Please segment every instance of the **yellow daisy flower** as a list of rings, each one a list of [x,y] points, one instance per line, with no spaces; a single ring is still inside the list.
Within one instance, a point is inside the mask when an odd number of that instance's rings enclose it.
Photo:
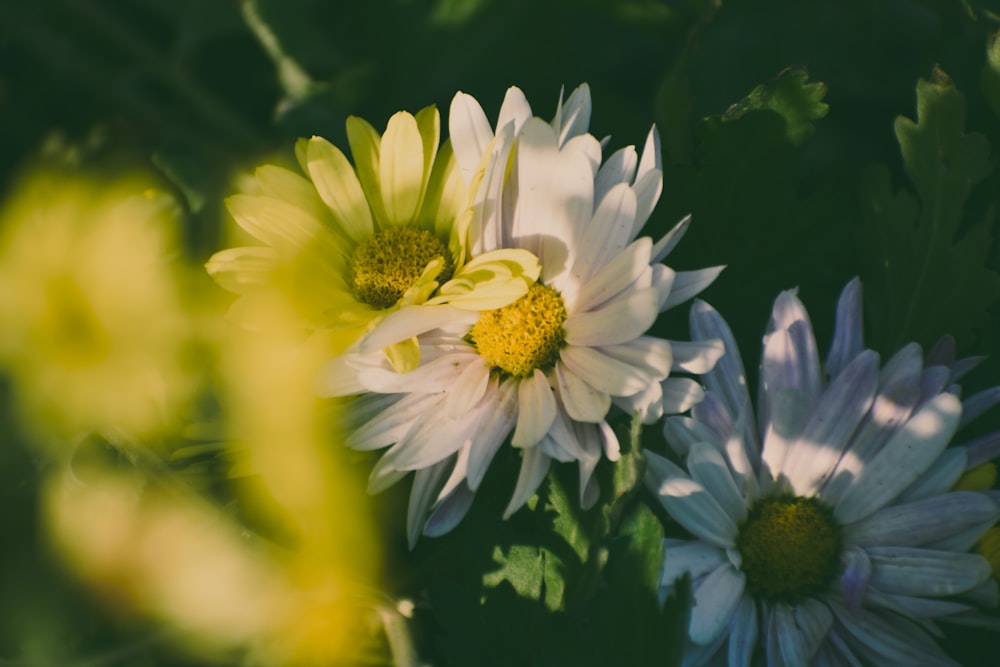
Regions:
[[[354,166],[338,148],[319,136],[297,142],[296,157],[308,179],[277,166],[265,165],[255,171],[258,192],[234,195],[227,205],[238,225],[266,245],[232,248],[216,253],[207,264],[208,271],[221,286],[241,295],[232,308],[238,319],[254,327],[266,326],[260,313],[271,313],[275,300],[288,303],[304,330],[334,330],[341,350],[392,313],[417,306],[397,323],[414,336],[467,313],[501,307],[524,295],[541,270],[535,256],[524,250],[504,250],[468,259],[467,229],[471,218],[470,189],[459,172],[448,141],[438,150],[441,118],[432,105],[413,115],[402,111],[392,115],[382,136],[362,118],[349,117],[346,125]],[[413,337],[384,350],[397,371],[411,370],[419,363],[419,349]]]
[[[175,270],[166,261],[174,218],[171,199],[133,184],[98,185],[56,174],[39,174],[25,181],[0,215],[0,339],[0,371],[10,375],[24,422],[40,434],[71,437],[82,432],[121,429],[133,435],[146,435],[163,426],[192,385],[181,363],[188,325],[177,291]]]

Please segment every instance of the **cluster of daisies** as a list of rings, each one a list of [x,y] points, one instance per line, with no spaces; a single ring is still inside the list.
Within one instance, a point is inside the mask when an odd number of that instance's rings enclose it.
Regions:
[[[733,335],[718,312],[699,300],[691,308],[692,341],[670,341],[647,334],[661,312],[690,300],[714,281],[722,267],[677,273],[662,263],[688,229],[686,218],[659,239],[640,235],[662,191],[659,139],[653,127],[641,151],[629,146],[605,155],[606,144],[589,133],[591,99],[585,84],[560,101],[551,122],[535,116],[520,89],[509,88],[494,125],[474,98],[459,92],[449,105],[447,141],[442,142],[438,110],[394,114],[382,134],[358,117],[346,121],[350,157],[320,136],[298,142],[295,153],[302,173],[270,165],[257,169],[252,189],[227,200],[234,220],[261,243],[219,251],[206,266],[219,284],[239,294],[231,314],[249,326],[266,327],[277,303],[291,324],[330,343],[330,360],[315,373],[319,396],[351,397],[348,445],[359,450],[385,450],[370,475],[369,490],[377,493],[413,474],[407,521],[409,542],[446,533],[463,520],[494,456],[506,445],[520,450],[521,468],[504,516],[517,512],[539,488],[553,461],[578,465],[581,507],[593,506],[600,494],[593,471],[601,459],[617,460],[620,445],[607,420],[613,409],[663,424],[669,452],[647,452],[646,483],[670,516],[661,584],[664,597],[686,576],[694,597],[684,664],[781,665],[952,664],[932,639],[940,621],[991,623],[979,610],[999,602],[989,561],[972,550],[1000,515],[1000,498],[984,484],[963,484],[968,470],[1000,454],[1000,437],[988,436],[965,446],[949,446],[956,429],[996,400],[996,391],[961,401],[956,381],[976,360],[957,360],[947,339],[925,358],[914,343],[884,363],[862,343],[860,284],[850,282],[840,300],[832,350],[821,365],[807,313],[793,291],[778,296],[764,340],[756,411]]]

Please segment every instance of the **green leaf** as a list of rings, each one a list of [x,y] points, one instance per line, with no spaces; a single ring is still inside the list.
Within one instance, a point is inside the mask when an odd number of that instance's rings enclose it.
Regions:
[[[603,664],[623,664],[640,666],[661,667],[680,662],[667,658],[674,643],[683,646],[685,631],[682,617],[665,619],[658,600],[659,581],[663,555],[663,529],[654,513],[644,503],[635,503],[630,506],[623,519],[620,531],[612,544],[610,557],[605,573],[605,582],[594,604],[597,621],[607,635],[618,638],[614,643],[603,646]]]
[[[846,227],[858,219],[849,196],[840,189],[838,179],[818,180],[810,177],[815,168],[806,154],[812,143],[795,144],[789,134],[792,127],[797,116],[804,123],[809,114],[796,116],[785,105],[785,114],[766,105],[789,96],[775,91],[798,88],[800,100],[813,99],[823,85],[807,83],[802,70],[787,70],[772,83],[756,88],[757,93],[730,107],[729,113],[704,118],[697,127],[692,157],[688,163],[668,165],[664,171],[664,193],[647,229],[654,236],[689,212],[693,223],[680,247],[667,260],[673,268],[686,269],[725,264],[727,270],[703,296],[730,321],[744,354],[759,347],[760,313],[767,313],[777,292],[798,285],[805,292],[815,292],[817,285],[842,284],[858,271],[850,263],[856,252]],[[668,312],[653,328],[652,334],[672,339],[685,335],[687,307]],[[819,115],[819,102],[811,114]],[[821,304],[816,305],[817,312],[825,312]]]
[[[786,125],[786,136],[793,145],[800,145],[810,139],[815,131],[813,122],[826,116],[829,106],[822,101],[826,91],[824,83],[809,83],[807,70],[800,68],[788,68],[779,73],[773,81],[755,87],[743,100],[729,108],[723,116],[724,120],[731,120],[742,117],[751,111],[766,109],[776,112],[784,118]]]
[[[974,187],[990,173],[989,147],[985,135],[964,132],[965,108],[964,98],[945,74],[936,70],[931,80],[921,80],[917,87],[917,122],[900,116],[894,124],[905,171],[914,189],[894,192],[888,169],[878,164],[867,172],[862,191],[863,220],[862,245],[866,269],[862,276],[869,282],[868,303],[878,317],[870,320],[876,328],[876,339],[887,349],[894,349],[912,339],[928,345],[945,332],[964,338],[985,316],[986,309],[1000,297],[1000,276],[985,267],[991,242],[991,211],[984,220],[965,220],[964,207]]]

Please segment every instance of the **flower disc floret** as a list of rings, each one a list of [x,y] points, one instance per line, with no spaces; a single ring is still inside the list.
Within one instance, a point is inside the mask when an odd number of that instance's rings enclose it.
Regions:
[[[840,527],[834,520],[831,510],[815,498],[796,497],[788,495],[763,499],[753,507],[737,538],[736,544],[742,559],[742,569],[746,576],[747,586],[756,597],[767,600],[794,603],[823,592],[839,574],[842,539]]]
[[[350,270],[354,295],[362,302],[381,309],[393,306],[423,273],[428,264],[436,258],[442,258],[444,265],[437,278],[440,283],[451,278],[453,267],[452,258],[444,244],[429,230],[409,227],[392,227],[372,235],[356,248],[350,260]]]
[[[509,305],[499,309],[483,312],[469,334],[480,355],[490,366],[511,377],[524,378],[531,376],[535,369],[547,370],[554,365],[565,342],[565,334],[563,328],[567,313],[563,300],[557,291],[538,282],[529,289],[527,294]]]

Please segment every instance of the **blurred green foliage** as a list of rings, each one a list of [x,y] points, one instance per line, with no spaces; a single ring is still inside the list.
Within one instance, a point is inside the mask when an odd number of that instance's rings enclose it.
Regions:
[[[855,274],[864,281],[868,342],[886,356],[911,338],[927,346],[944,333],[957,335],[960,355],[985,354],[992,358],[969,379],[969,394],[1000,376],[1000,252],[995,241],[1000,178],[996,157],[1000,139],[1000,14],[988,0],[410,0],[3,0],[0,14],[0,191],[10,191],[22,166],[43,160],[110,176],[120,169],[147,168],[186,205],[186,252],[198,263],[219,247],[224,220],[223,199],[236,189],[235,178],[265,159],[292,162],[293,138],[317,134],[344,146],[344,120],[353,113],[380,127],[394,111],[437,104],[444,113],[455,91],[469,92],[495,115],[507,86],[521,86],[539,116],[552,117],[560,89],[589,81],[595,102],[591,130],[614,148],[641,141],[654,121],[663,136],[664,191],[647,231],[657,237],[688,212],[694,216],[690,232],[668,260],[678,270],[725,263],[728,268],[704,296],[729,319],[752,375],[771,301],[779,290],[799,286],[823,349],[828,345],[838,290]],[[422,656],[434,665],[659,665],[676,663],[684,601],[660,609],[655,597],[659,527],[649,500],[602,463],[603,496],[596,509],[580,512],[572,470],[552,474],[530,510],[499,520],[518,462],[507,450],[492,468],[469,516],[452,534],[405,551],[400,490],[381,498],[388,554],[385,580],[391,594],[417,600],[414,626]],[[151,627],[93,602],[42,554],[34,494],[40,477],[0,386],[0,528],[3,534],[0,665],[187,665]],[[996,642],[982,632],[949,633],[944,641],[964,664],[991,664],[982,649]],[[682,307],[658,323],[656,333],[684,340],[687,314]],[[634,450],[616,474],[642,474]],[[995,416],[969,428],[969,435],[1000,426]]]

